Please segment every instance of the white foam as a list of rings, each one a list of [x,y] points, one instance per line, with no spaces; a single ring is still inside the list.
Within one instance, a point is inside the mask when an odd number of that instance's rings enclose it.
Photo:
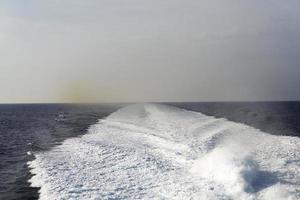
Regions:
[[[89,133],[79,138],[66,139],[62,145],[56,146],[52,150],[35,154],[36,159],[29,163],[34,175],[30,181],[32,186],[40,187],[40,199],[202,199],[239,199],[278,200],[285,199],[289,200],[300,199],[300,139],[295,137],[273,136],[245,125],[211,117],[195,112],[188,111],[168,106],[149,104],[142,104],[129,106],[119,110],[90,128]]]

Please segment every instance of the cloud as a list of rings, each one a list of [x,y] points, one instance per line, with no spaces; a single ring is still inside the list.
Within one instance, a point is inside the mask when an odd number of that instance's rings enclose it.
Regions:
[[[115,0],[88,1],[72,0],[61,1],[47,0],[43,1],[29,0],[27,1],[1,1],[0,6],[0,52],[1,56],[0,65],[1,70],[0,85],[2,93],[0,101],[4,102],[17,101],[60,101],[68,87],[73,89],[78,82],[96,93],[101,90],[97,96],[101,96],[108,101],[115,100],[151,101],[252,100],[290,100],[300,99],[299,84],[300,64],[300,18],[299,14],[300,2],[295,0],[281,1],[277,0],[249,1],[244,0],[214,1],[205,0],[197,1],[189,0],[184,2],[177,0],[149,1],[127,0],[129,1]]]

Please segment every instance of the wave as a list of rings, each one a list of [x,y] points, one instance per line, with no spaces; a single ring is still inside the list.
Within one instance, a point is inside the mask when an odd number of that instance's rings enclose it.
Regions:
[[[289,200],[300,199],[300,139],[295,137],[281,136],[274,136],[245,125],[204,115],[199,113],[159,104],[139,104],[122,108],[90,127],[87,134],[77,138],[67,139],[60,145],[48,151],[36,153],[35,160],[28,163],[34,176],[30,179],[31,186],[40,188],[40,199],[203,199],[228,199]]]

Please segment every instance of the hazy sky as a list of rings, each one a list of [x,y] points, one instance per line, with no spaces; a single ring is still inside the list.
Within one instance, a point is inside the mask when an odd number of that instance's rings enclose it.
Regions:
[[[300,0],[147,0],[1,0],[0,8],[0,102],[40,102],[97,101],[207,101],[280,100],[300,100]]]

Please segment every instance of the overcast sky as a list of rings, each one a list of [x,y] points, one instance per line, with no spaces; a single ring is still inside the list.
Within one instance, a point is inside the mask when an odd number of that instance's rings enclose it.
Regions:
[[[84,101],[234,101],[257,100],[300,100],[300,0],[144,0],[1,0],[0,8],[0,102],[61,102]]]

